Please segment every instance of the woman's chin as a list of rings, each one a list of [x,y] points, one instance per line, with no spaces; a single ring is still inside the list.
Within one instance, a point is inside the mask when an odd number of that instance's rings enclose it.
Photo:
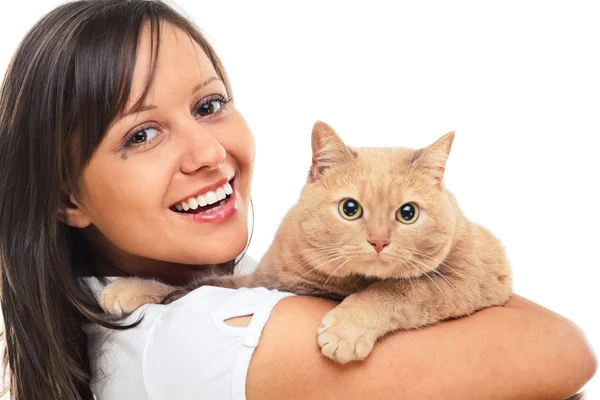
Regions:
[[[179,260],[179,263],[186,264],[196,264],[200,265],[211,264],[220,264],[234,259],[240,255],[247,246],[248,234],[247,228],[234,233],[224,232],[204,238],[196,243],[188,243],[189,247],[182,249],[180,254],[186,258]]]

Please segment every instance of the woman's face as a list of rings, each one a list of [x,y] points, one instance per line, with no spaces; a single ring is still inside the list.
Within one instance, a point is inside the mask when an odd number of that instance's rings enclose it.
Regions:
[[[146,85],[151,58],[150,30],[146,29],[140,42],[130,98],[123,114],[114,121],[82,174],[79,205],[89,222],[88,232],[93,239],[115,266],[131,273],[140,274],[143,265],[151,265],[155,268],[176,268],[172,263],[192,265],[219,263],[232,259],[243,251],[247,241],[247,215],[255,149],[252,135],[243,117],[228,100],[226,88],[203,50],[183,32],[169,26],[161,28],[161,43],[153,81],[140,111],[130,112]]]

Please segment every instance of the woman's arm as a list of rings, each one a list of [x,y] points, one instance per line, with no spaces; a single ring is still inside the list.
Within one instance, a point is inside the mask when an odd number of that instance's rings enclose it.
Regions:
[[[579,328],[566,319],[524,298],[514,295],[505,306],[486,309],[465,318],[449,321],[422,329],[394,333],[379,341],[366,361],[340,366],[322,356],[318,345],[316,332],[322,318],[336,303],[316,298],[294,297],[284,299],[274,309],[250,364],[246,390],[248,400],[295,399],[301,400],[320,399],[536,399],[563,399],[575,393],[593,376],[597,368],[595,355]]]

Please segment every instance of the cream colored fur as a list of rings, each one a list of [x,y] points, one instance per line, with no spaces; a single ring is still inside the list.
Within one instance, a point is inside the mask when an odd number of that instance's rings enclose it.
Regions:
[[[298,202],[286,215],[271,246],[252,275],[205,278],[186,289],[208,284],[230,287],[259,286],[338,299],[343,301],[324,317],[318,331],[318,341],[324,355],[340,363],[364,359],[371,351],[376,340],[389,332],[422,327],[450,318],[465,316],[483,308],[505,304],[511,293],[511,274],[503,247],[489,231],[466,220],[453,195],[445,188],[443,180],[446,162],[455,134],[450,132],[428,147],[417,150],[405,148],[349,148],[327,124],[316,122],[312,135],[313,161],[309,175]],[[151,298],[160,298],[174,288],[129,277],[107,286],[101,298],[102,308],[111,313],[130,312]],[[357,200],[363,208],[363,217],[350,221],[342,218],[337,206],[346,198]],[[419,205],[420,215],[414,223],[404,224],[396,219],[396,211],[408,201]],[[379,253],[370,242],[378,240],[389,242]]]

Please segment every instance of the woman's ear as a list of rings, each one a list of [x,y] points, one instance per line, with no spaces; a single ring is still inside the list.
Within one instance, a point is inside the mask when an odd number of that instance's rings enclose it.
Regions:
[[[69,226],[77,228],[86,228],[91,224],[91,220],[86,211],[79,203],[72,194],[65,194],[61,198],[61,204],[59,205],[58,216],[58,220]]]

